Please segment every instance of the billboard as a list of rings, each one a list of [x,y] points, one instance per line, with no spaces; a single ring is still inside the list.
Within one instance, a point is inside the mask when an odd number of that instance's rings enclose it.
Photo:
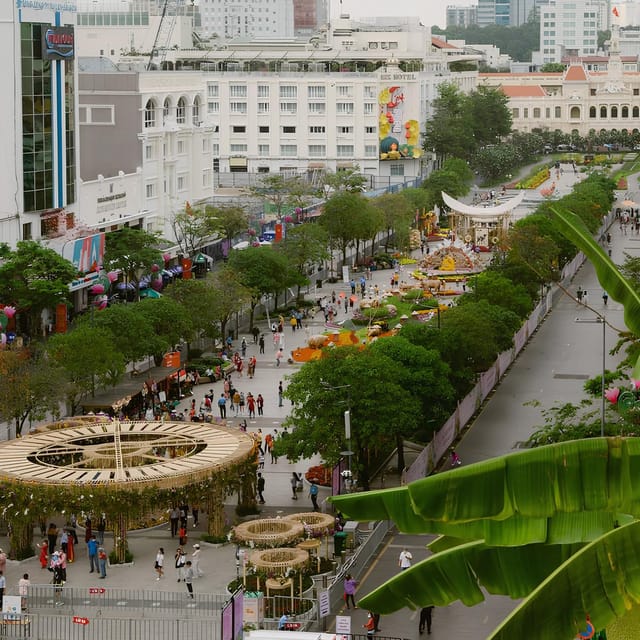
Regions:
[[[409,158],[419,158],[422,154],[422,150],[419,145],[420,125],[417,119],[408,119],[405,107],[406,94],[405,87],[398,85],[383,88],[378,97],[379,109],[379,160],[397,160]]]
[[[98,233],[93,235],[80,238],[65,243],[62,250],[62,257],[72,262],[80,273],[86,273],[90,271],[95,271],[97,268],[102,267],[105,247],[105,233]]]
[[[74,42],[74,31],[73,27],[61,27],[51,26],[42,30],[42,55],[43,59],[52,60],[59,60],[72,59],[75,53]]]

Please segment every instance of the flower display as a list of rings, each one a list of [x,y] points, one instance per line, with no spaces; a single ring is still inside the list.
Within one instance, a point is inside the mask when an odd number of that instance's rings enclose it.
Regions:
[[[618,388],[613,388],[605,390],[605,398],[613,404],[617,404],[618,398],[620,394],[620,389]]]

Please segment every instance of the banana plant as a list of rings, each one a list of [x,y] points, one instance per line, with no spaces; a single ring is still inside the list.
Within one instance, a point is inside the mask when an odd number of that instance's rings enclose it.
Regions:
[[[539,640],[573,639],[589,624],[601,630],[616,620],[623,620],[640,602],[640,466],[640,438],[595,438],[555,444],[515,453],[425,478],[400,488],[332,497],[335,507],[352,520],[392,519],[402,532],[442,534],[431,547],[431,556],[376,588],[361,600],[362,607],[384,614],[406,607],[444,606],[456,600],[472,606],[484,600],[483,588],[489,592],[525,599],[488,638],[494,640],[533,637]],[[639,627],[629,637],[640,637]]]

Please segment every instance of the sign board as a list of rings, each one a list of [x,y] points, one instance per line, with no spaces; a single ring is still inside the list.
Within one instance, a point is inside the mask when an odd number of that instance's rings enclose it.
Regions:
[[[326,618],[330,613],[330,599],[328,590],[323,590],[318,593],[319,611],[320,618]]]
[[[72,240],[65,243],[62,250],[62,257],[73,263],[80,273],[85,273],[96,270],[103,265],[104,252],[105,248],[105,232],[95,234]]]
[[[245,623],[254,623],[260,625],[263,623],[264,617],[264,595],[260,592],[245,592],[243,607],[244,605],[243,618]]]
[[[351,616],[341,616],[337,615],[336,618],[336,634],[337,640],[348,640],[351,633]]]
[[[10,596],[4,595],[2,602],[2,616],[3,620],[20,620],[22,612],[21,607],[21,596]]]
[[[42,55],[43,59],[52,60],[63,60],[73,58],[75,50],[74,45],[74,28],[67,26],[50,26],[42,31]]]
[[[93,588],[89,588],[89,594],[97,594],[101,595],[105,593],[106,591],[106,589],[104,588],[92,587]]]
[[[89,624],[89,619],[85,617],[77,616],[73,616],[72,620],[74,624],[79,624],[85,626]]]
[[[350,280],[349,271],[349,267],[347,266],[343,266],[342,269],[342,273],[343,281],[345,284],[349,284]]]

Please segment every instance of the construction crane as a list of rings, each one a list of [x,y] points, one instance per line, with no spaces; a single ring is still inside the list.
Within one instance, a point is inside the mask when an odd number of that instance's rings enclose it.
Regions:
[[[162,69],[167,53],[171,43],[171,39],[175,26],[178,14],[178,8],[184,5],[184,0],[164,0],[160,21],[152,49],[146,69],[150,71],[157,59],[158,69]]]

